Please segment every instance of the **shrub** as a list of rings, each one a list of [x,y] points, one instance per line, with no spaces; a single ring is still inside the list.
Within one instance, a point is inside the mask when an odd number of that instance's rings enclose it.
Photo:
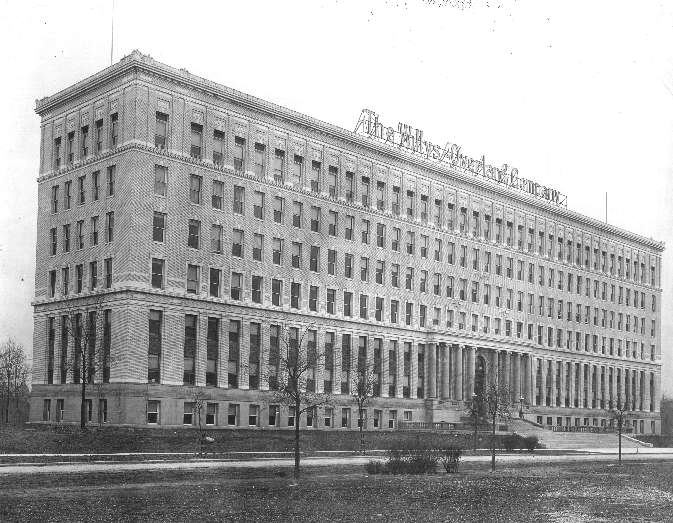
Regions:
[[[386,469],[385,465],[379,461],[371,460],[365,464],[365,469],[367,473],[372,475],[385,473]]]
[[[514,433],[510,435],[505,436],[502,441],[504,447],[506,451],[510,452],[516,449],[521,449],[523,445],[523,438],[519,435]]]
[[[444,468],[447,473],[453,473],[457,472],[458,467],[460,459],[462,452],[460,448],[447,447],[449,448],[444,449],[440,458],[440,460]]]
[[[385,463],[385,472],[393,474],[415,474],[430,473],[435,471],[440,457],[437,449],[429,448],[422,448],[422,444],[420,448],[395,448],[387,451],[387,459]]]
[[[538,444],[538,440],[537,436],[528,436],[523,439],[524,447],[530,452],[534,451]]]

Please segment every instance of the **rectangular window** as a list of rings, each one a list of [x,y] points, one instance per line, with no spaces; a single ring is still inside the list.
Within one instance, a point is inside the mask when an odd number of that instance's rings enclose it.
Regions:
[[[152,270],[151,279],[152,287],[155,288],[162,289],[163,287],[164,265],[165,261],[161,259],[152,258]]]
[[[253,245],[252,254],[253,260],[258,261],[262,261],[263,253],[264,236],[260,234],[253,234]]]
[[[252,286],[251,285],[252,301],[255,303],[262,303],[263,276],[253,275],[251,280]]]
[[[115,193],[116,166],[112,165],[107,168],[106,173],[106,193],[108,197],[112,197]]]
[[[159,165],[155,165],[154,172],[154,194],[161,196],[166,196],[167,188],[167,167]]]
[[[209,293],[211,297],[220,297],[221,281],[221,269],[214,268],[210,268],[209,275]]]
[[[274,181],[277,183],[284,183],[284,171],[285,151],[279,149],[275,149],[273,164],[273,171]]]
[[[238,229],[234,229],[232,236],[232,255],[236,257],[242,258],[244,255],[244,232]]]
[[[293,268],[301,268],[302,263],[302,244],[298,242],[292,242],[292,254],[291,263]]]
[[[155,147],[162,149],[165,149],[167,145],[166,141],[167,135],[168,115],[164,113],[156,111],[155,116]]]
[[[282,281],[277,279],[272,279],[272,304],[275,306],[282,306]]]
[[[195,361],[197,337],[197,322],[198,320],[196,315],[187,314],[185,317],[184,338],[183,355],[184,366],[183,373],[183,382],[187,385],[195,385]]]
[[[253,194],[253,214],[255,218],[260,219],[264,219],[264,200],[265,194],[256,190]]]
[[[70,250],[70,226],[70,224],[63,225],[63,252],[69,252]]]
[[[98,282],[97,279],[97,263],[98,262],[94,261],[89,263],[89,290],[95,290],[97,287]]]
[[[320,207],[312,206],[311,209],[311,232],[320,232],[320,227],[321,211]]]
[[[336,198],[337,192],[338,168],[334,166],[330,165],[328,169],[328,176],[327,180],[328,190],[328,195],[332,198]]]
[[[199,294],[199,267],[195,265],[187,265],[187,281],[186,290],[188,294]]]
[[[189,248],[199,249],[200,243],[200,229],[201,225],[200,221],[196,220],[188,220],[188,240],[187,244]]]
[[[75,149],[74,140],[75,132],[73,131],[67,134],[66,151],[66,156],[68,165],[72,165],[74,158],[74,147]]]
[[[78,204],[81,205],[85,203],[85,193],[86,195],[85,185],[86,175],[83,175],[78,177]]]
[[[296,309],[301,309],[301,284],[293,282],[291,284],[291,300],[290,307]]]
[[[318,308],[318,292],[319,290],[317,286],[309,286],[309,310],[312,311],[317,312]]]
[[[213,164],[216,166],[221,166],[224,164],[225,150],[225,133],[219,130],[214,130],[213,135]]]
[[[259,143],[254,143],[254,172],[257,177],[261,179],[264,175],[265,169],[266,145]]]
[[[79,264],[75,266],[76,272],[75,270],[76,276],[76,291],[77,293],[81,293],[83,289],[83,264]]]
[[[200,204],[201,202],[202,177],[194,174],[190,174],[190,189],[189,194],[190,202]]]
[[[160,424],[160,402],[153,400],[147,400],[147,424]]]
[[[233,300],[242,300],[242,295],[243,275],[240,273],[232,272],[231,276],[230,295]]]
[[[109,244],[114,240],[114,212],[107,212],[106,215],[106,240]]]
[[[199,124],[195,123],[191,123],[190,129],[191,133],[190,156],[197,159],[202,159],[203,132],[203,126]]]
[[[211,225],[211,233],[210,237],[211,243],[211,251],[217,254],[221,254],[223,249],[222,248],[222,243],[223,227],[220,225]]]
[[[293,157],[292,181],[295,186],[300,185],[302,181],[303,169],[303,157],[296,154]]]
[[[335,314],[335,310],[336,290],[334,289],[327,289],[327,305],[326,309],[328,314]]]
[[[321,162],[313,160],[311,164],[310,183],[310,187],[311,191],[316,193],[320,192],[320,182],[321,166]]]
[[[224,187],[224,183],[220,181],[213,181],[212,203],[212,208],[222,210],[223,208]]]
[[[303,206],[301,202],[293,201],[293,226],[301,229],[302,223],[302,210]]]
[[[113,276],[112,269],[112,258],[106,258],[104,261],[104,272],[105,288],[112,288],[112,280]]]
[[[275,265],[281,265],[282,258],[282,254],[283,240],[279,238],[272,238],[272,260]]]

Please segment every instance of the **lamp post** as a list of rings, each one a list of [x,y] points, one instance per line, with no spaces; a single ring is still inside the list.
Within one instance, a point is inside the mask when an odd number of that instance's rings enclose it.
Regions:
[[[520,405],[519,412],[519,418],[522,419],[523,417],[523,406],[524,398],[521,394],[519,400]]]

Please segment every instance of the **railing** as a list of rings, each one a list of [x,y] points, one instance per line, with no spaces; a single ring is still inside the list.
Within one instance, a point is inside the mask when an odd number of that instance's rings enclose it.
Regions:
[[[455,424],[447,422],[442,422],[398,421],[397,426],[397,430],[428,430],[447,431],[451,431],[455,430]]]
[[[590,426],[570,426],[554,425],[544,427],[555,432],[567,432],[590,433],[618,433],[617,428],[608,426],[604,427]],[[630,433],[634,430],[630,427],[622,427],[622,434]]]

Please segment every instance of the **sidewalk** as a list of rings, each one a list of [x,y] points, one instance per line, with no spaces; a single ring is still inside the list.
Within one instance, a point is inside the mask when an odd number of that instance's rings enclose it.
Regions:
[[[270,457],[250,460],[228,460],[203,458],[190,460],[168,461],[155,459],[138,462],[98,461],[74,463],[70,462],[32,463],[7,464],[0,467],[0,475],[24,474],[71,473],[122,472],[145,470],[183,470],[263,468],[294,467],[294,459]],[[543,453],[497,454],[496,459],[499,464],[554,463],[605,461],[615,461],[618,453],[617,449],[583,449],[582,453],[547,455]],[[379,456],[365,456],[331,457],[308,457],[301,459],[302,466],[361,466],[373,459],[383,459]],[[673,449],[631,448],[622,450],[622,460],[627,461],[648,461],[673,460]],[[491,461],[490,455],[464,455],[460,461],[471,463]],[[124,453],[125,456],[134,455],[139,456],[147,454]],[[178,452],[172,456],[185,455]],[[160,454],[149,454],[156,457]]]

